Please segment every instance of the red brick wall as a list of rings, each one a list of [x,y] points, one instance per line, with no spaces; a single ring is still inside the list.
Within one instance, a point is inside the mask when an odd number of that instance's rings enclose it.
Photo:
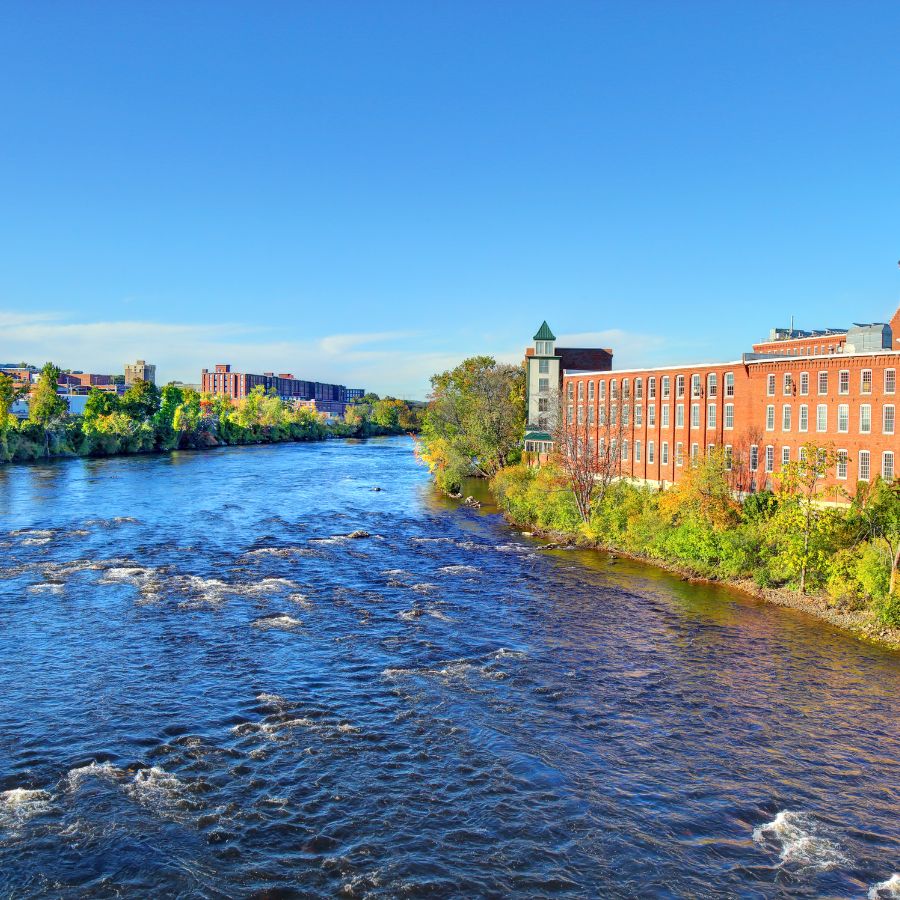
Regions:
[[[688,366],[665,369],[564,374],[563,407],[568,408],[568,385],[572,384],[573,427],[577,427],[578,385],[583,384],[583,420],[595,442],[602,436],[609,440],[610,430],[600,426],[600,382],[606,382],[606,409],[611,405],[610,380],[615,379],[619,387],[618,405],[621,414],[623,377],[630,379],[629,420],[620,437],[628,442],[628,460],[622,462],[622,474],[657,482],[676,482],[689,463],[694,442],[701,453],[710,444],[733,447],[736,487],[747,490],[752,475],[757,489],[773,484],[782,463],[782,449],[788,446],[791,460],[799,459],[799,447],[808,441],[846,451],[849,459],[846,480],[828,479],[853,493],[858,475],[859,451],[870,451],[870,479],[882,472],[882,452],[893,451],[895,475],[900,473],[900,384],[900,352],[861,355],[836,355],[742,363]],[[883,409],[888,403],[895,406],[894,434],[883,434]],[[871,406],[871,432],[860,434],[860,407],[864,404]],[[848,406],[848,432],[838,432],[838,406]],[[759,457],[756,473],[748,472],[749,445],[757,444]],[[827,406],[827,431],[817,431],[817,405]],[[593,428],[588,427],[589,382],[595,383]],[[895,369],[895,393],[885,394],[885,369]],[[862,394],[861,375],[864,369],[872,372],[871,394]],[[774,473],[765,473],[766,447],[774,447]],[[849,372],[848,394],[839,394],[839,372]],[[725,397],[725,375],[734,374],[734,397]],[[725,405],[734,403],[733,427],[725,428]],[[827,393],[818,394],[818,372],[827,372]],[[800,406],[806,404],[808,415],[806,431],[800,431]],[[700,375],[700,397],[692,397],[692,375]],[[767,430],[767,406],[774,405],[774,428]],[[801,395],[801,375],[804,371],[809,374],[808,394]],[[648,398],[648,379],[656,377],[656,399]],[[716,374],[716,396],[709,396],[708,375]],[[670,378],[670,398],[662,397],[662,378]],[[791,406],[789,430],[784,430],[783,406]],[[678,375],[684,376],[684,397],[676,397]],[[677,443],[683,443],[683,466],[676,465]],[[683,426],[677,426],[677,404],[684,404]],[[635,397],[635,381],[642,378],[643,399]],[[768,376],[775,375],[775,394],[768,396]],[[662,406],[669,404],[669,425],[663,426]],[[649,426],[649,404],[655,404],[655,425]],[[698,404],[698,425],[692,423],[692,404]],[[641,425],[636,425],[635,406],[642,406]],[[792,375],[789,392],[785,395],[784,374]],[[648,442],[654,443],[654,461],[648,461]],[[663,443],[668,443],[668,462],[662,463]],[[635,443],[640,441],[640,460],[635,459]],[[709,406],[714,407],[714,424],[710,421]]]

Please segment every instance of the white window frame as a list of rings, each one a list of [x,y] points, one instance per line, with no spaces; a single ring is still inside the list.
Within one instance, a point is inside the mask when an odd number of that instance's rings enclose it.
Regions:
[[[792,409],[790,404],[783,404],[782,409],[782,432],[790,432],[792,423]]]
[[[871,455],[869,450],[860,450],[858,458],[858,480],[868,482],[871,478]]]
[[[849,421],[850,419],[849,404],[839,404],[837,408],[837,433],[849,433]]]
[[[726,372],[724,376],[725,392],[725,397],[734,397],[735,393],[735,380],[733,372]]]
[[[766,422],[765,431],[774,431],[775,427],[775,407],[773,403],[766,406]]]
[[[860,404],[859,409],[859,434],[870,434],[872,427],[872,411],[871,404]],[[864,419],[867,415],[868,422],[867,423],[868,427],[864,427]]]
[[[836,478],[840,480],[846,480],[848,476],[848,453],[846,449],[839,449],[837,453],[836,474]]]
[[[881,470],[882,478],[886,481],[892,482],[896,476],[895,461],[895,455],[894,451],[887,450],[882,452],[882,463]],[[890,465],[888,465],[888,460],[890,461]]]
[[[882,434],[892,435],[895,433],[896,423],[896,410],[894,404],[884,404],[882,411]],[[890,422],[887,421],[890,417]]]

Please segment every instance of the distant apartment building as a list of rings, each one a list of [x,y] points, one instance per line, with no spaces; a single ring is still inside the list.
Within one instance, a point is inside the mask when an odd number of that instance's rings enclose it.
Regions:
[[[602,371],[612,369],[613,350],[589,348],[556,348],[556,338],[545,320],[533,338],[535,344],[525,350],[526,380],[526,407],[527,411],[526,442],[533,449],[546,450],[552,441],[550,431],[558,419],[560,399],[564,372],[581,370]]]
[[[799,460],[803,443],[831,446],[839,455],[836,469],[823,486],[842,486],[852,494],[858,481],[866,482],[879,475],[888,480],[897,479],[900,453],[897,419],[897,377],[900,366],[900,308],[889,322],[857,324],[845,330],[798,331],[776,328],[769,340],[757,344],[737,361],[610,371],[608,367],[586,371],[564,367],[561,416],[567,428],[583,431],[601,457],[611,451],[622,475],[661,485],[677,482],[690,464],[712,447],[723,447],[738,490],[752,491],[773,487],[779,470],[789,462]],[[536,454],[546,450],[535,435],[526,435],[526,450]]]
[[[362,399],[365,395],[365,389],[361,388],[347,388],[345,392],[345,398],[347,403],[351,403],[357,400]]]
[[[26,366],[8,364],[0,366],[0,372],[7,375],[12,378],[14,384],[17,388],[30,385],[36,382],[40,374],[40,369],[35,366],[25,365]]]
[[[297,379],[290,373],[276,374],[272,372],[256,374],[233,372],[230,364],[217,364],[212,372],[203,368],[201,375],[201,387],[204,392],[224,394],[236,402],[244,398],[257,386],[261,386],[267,391],[274,390],[279,397],[287,402],[298,401],[315,401],[315,408],[320,411],[336,415],[343,415],[348,399],[348,389],[342,385]],[[364,389],[352,389],[361,393]]]
[[[126,364],[124,369],[125,383],[127,387],[140,380],[147,381],[155,385],[156,371],[156,366],[153,364],[149,364],[144,360],[137,360],[132,364]]]

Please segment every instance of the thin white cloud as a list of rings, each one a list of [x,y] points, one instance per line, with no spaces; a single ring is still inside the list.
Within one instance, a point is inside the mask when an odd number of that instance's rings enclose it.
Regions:
[[[286,339],[270,326],[249,326],[239,323],[209,324],[164,323],[135,320],[96,322],[73,322],[53,313],[34,313],[0,310],[0,362],[29,361],[39,365],[49,360],[65,368],[120,374],[126,362],[139,358],[157,364],[157,381],[199,382],[202,368],[211,368],[218,363],[231,363],[236,371],[263,372],[289,372],[298,377],[362,387],[382,393],[418,399],[428,395],[430,375],[452,368],[469,355],[488,354],[502,362],[516,363],[522,360],[528,339],[511,347],[507,338],[501,343],[472,331],[454,335],[407,331],[355,332],[302,340]],[[559,345],[613,347],[615,367],[656,363],[671,344],[660,336],[615,330],[561,335]]]
[[[418,336],[415,332],[396,331],[392,332],[354,333],[332,335],[319,339],[319,347],[325,352],[334,355],[345,355],[352,352],[357,347],[400,340]]]

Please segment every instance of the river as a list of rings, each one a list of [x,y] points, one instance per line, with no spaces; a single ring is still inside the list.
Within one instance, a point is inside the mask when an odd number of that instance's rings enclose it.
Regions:
[[[592,553],[540,550],[539,543],[510,529],[489,506],[473,511],[436,496],[406,437],[71,461],[0,469],[0,895],[12,897],[782,897],[899,897],[900,882],[900,659],[792,611],[767,606],[725,588],[690,584],[653,568]]]

